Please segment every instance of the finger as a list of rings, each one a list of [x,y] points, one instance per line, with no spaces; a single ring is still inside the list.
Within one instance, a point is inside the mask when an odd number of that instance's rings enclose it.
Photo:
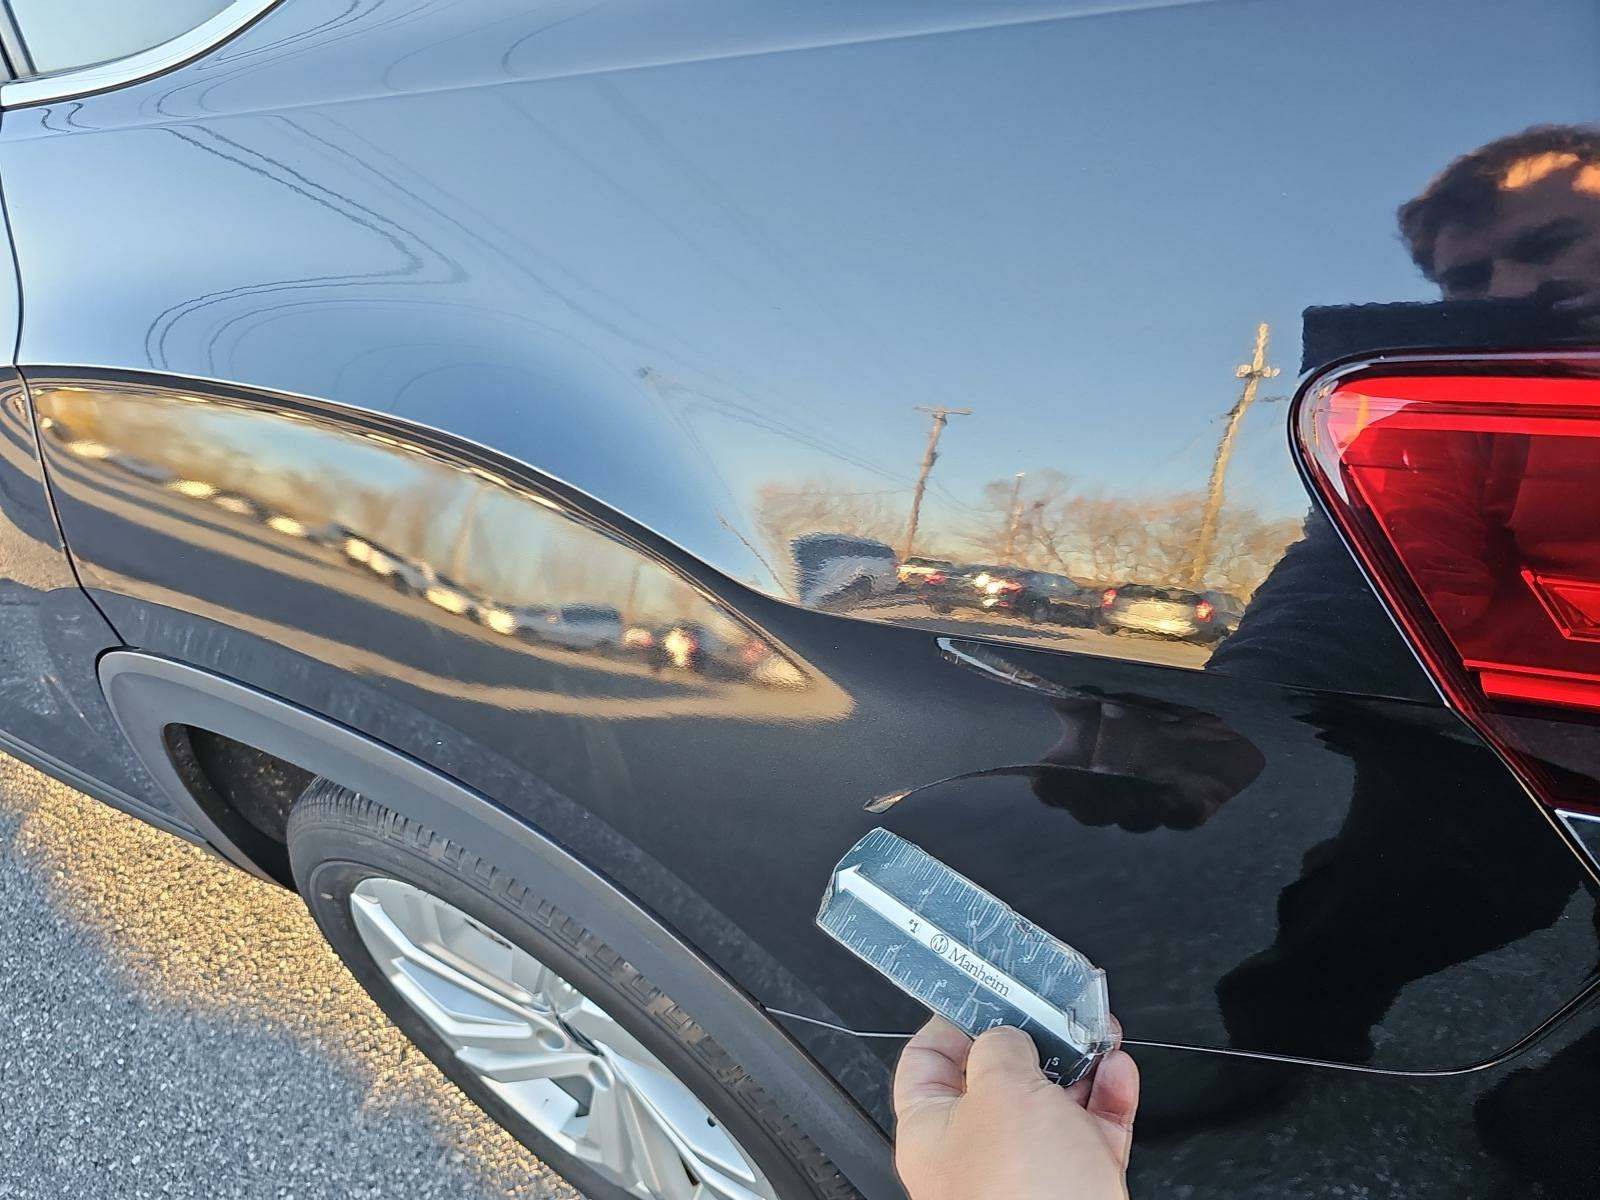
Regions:
[[[1080,1107],[1087,1108],[1090,1093],[1099,1063],[1095,1063],[1083,1077],[1063,1090],[1069,1099]],[[1123,1037],[1123,1027],[1114,1014],[1107,1014],[1108,1029],[1111,1037],[1111,1046],[1113,1050],[1121,1045]]]
[[[893,1106],[898,1117],[919,1103],[928,1099],[957,1098],[963,1094],[966,1065],[973,1042],[955,1026],[935,1016],[909,1040],[901,1054],[894,1077]]]
[[[1088,1101],[1092,1086],[1093,1072],[1076,1081],[1064,1089],[1067,1098],[1080,1107],[1087,1108]]]
[[[1006,1025],[983,1032],[973,1044],[967,1061],[966,1078],[968,1092],[1047,1082],[1040,1068],[1037,1050],[1031,1038],[1021,1030]]]
[[[1126,1165],[1139,1098],[1140,1084],[1138,1069],[1132,1058],[1124,1051],[1116,1050],[1106,1056],[1097,1066],[1085,1107],[1088,1113],[1100,1122],[1120,1160]]]

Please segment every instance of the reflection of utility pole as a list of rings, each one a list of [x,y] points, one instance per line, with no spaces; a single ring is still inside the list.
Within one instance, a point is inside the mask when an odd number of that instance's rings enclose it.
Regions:
[[[1236,437],[1246,413],[1255,401],[1260,380],[1276,377],[1280,368],[1268,366],[1266,360],[1270,325],[1263,323],[1257,327],[1253,357],[1250,363],[1238,365],[1235,376],[1244,381],[1239,399],[1226,415],[1227,423],[1216,450],[1190,572],[1189,586],[1196,591],[1202,587],[1207,573],[1223,500],[1224,481]]]
[[[476,521],[477,511],[488,489],[480,484],[474,484],[472,493],[468,499],[461,515],[452,549],[450,564],[450,574],[456,583],[462,583],[467,565],[468,555]]]
[[[625,624],[632,624],[634,620],[634,608],[644,563],[643,558],[635,561],[629,585],[624,599],[620,608]]]
[[[1003,565],[1012,563],[1016,536],[1022,513],[1020,492],[1026,472],[1016,472],[1010,500],[1009,516],[1005,546],[1002,561]]]
[[[902,555],[902,562],[913,555],[920,511],[928,477],[937,459],[937,445],[950,416],[957,415],[971,415],[971,409],[936,406],[916,406],[916,411],[929,413],[932,418],[932,425],[913,495]]]

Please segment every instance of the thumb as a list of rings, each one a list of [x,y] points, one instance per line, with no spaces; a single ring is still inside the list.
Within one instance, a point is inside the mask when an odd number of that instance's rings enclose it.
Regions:
[[[973,1044],[967,1061],[966,1078],[968,1093],[1033,1085],[1047,1082],[1039,1066],[1038,1054],[1032,1039],[1022,1030],[1007,1026],[1000,1026],[982,1033]]]

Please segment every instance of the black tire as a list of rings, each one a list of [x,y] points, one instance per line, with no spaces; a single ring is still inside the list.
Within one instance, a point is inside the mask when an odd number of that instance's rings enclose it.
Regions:
[[[398,879],[438,896],[553,968],[634,1035],[696,1095],[755,1160],[782,1199],[860,1200],[859,1194],[755,1076],[704,1031],[695,1019],[605,942],[606,904],[598,901],[588,923],[562,911],[485,858],[348,789],[319,778],[295,801],[286,835],[294,877],[318,925],[349,970],[403,1032],[474,1102],[591,1200],[625,1200],[626,1193],[546,1139],[459,1063],[449,1046],[393,988],[370,955],[351,917],[350,894],[361,881],[376,875]]]

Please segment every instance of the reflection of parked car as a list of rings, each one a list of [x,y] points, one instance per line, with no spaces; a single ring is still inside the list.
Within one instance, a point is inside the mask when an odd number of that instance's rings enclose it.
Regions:
[[[1165,636],[1196,642],[1207,642],[1220,639],[1237,628],[1243,609],[1242,602],[1228,594],[1216,591],[1198,592],[1186,589],[1144,584],[1125,584],[1105,589],[1101,597],[1096,623],[1108,632],[1132,632]]]
[[[572,649],[585,650],[610,648],[622,645],[624,632],[620,613],[614,606],[575,604],[553,609],[520,609],[520,628],[528,637]]]
[[[136,456],[124,455],[112,460],[115,466],[146,481],[166,487],[174,478],[172,471],[167,467],[149,462]]]
[[[518,632],[519,624],[517,614],[514,610],[495,603],[486,602],[478,605],[474,615],[476,620],[488,629],[503,635],[513,636]]]
[[[624,648],[637,651],[648,651],[656,645],[657,639],[657,631],[648,625],[638,624],[627,625],[623,634],[622,643]]]
[[[235,515],[258,521],[266,520],[266,511],[260,503],[249,497],[235,492],[219,492],[209,498],[212,504],[216,507]]]
[[[790,543],[795,565],[798,600],[806,605],[859,603],[870,597],[891,592],[899,583],[895,553],[889,546],[877,540],[849,535],[818,533],[796,538]]]
[[[679,668],[694,671],[702,671],[711,650],[710,639],[704,627],[696,622],[680,622],[663,629],[657,643],[662,658],[666,663]]]
[[[1086,626],[1092,622],[1100,597],[1099,591],[1082,586],[1066,576],[1044,572],[991,568],[971,580],[979,608],[1014,612],[1038,623],[1048,622]]]
[[[936,586],[945,583],[954,566],[952,561],[914,556],[901,563],[897,572],[899,583],[907,587],[917,587]]]
[[[731,670],[748,671],[757,661],[757,656],[745,654],[750,641],[742,631],[719,630],[699,621],[678,621],[664,627],[659,632],[658,645],[666,663],[676,667],[703,672],[712,662]]]
[[[712,669],[724,676],[746,676],[766,683],[792,686],[804,679],[793,666],[762,639],[734,626],[719,627],[701,621],[678,621],[662,627],[656,634],[653,646],[657,666],[670,666],[702,673]]]
[[[339,547],[346,558],[362,565],[380,577],[385,579],[398,591],[408,594],[421,594],[426,591],[430,581],[427,568],[365,537],[350,533],[343,538]]]
[[[924,585],[924,596],[928,605],[938,612],[946,613],[959,608],[981,608],[989,584],[1016,569],[989,564],[953,565],[942,580]]]
[[[428,582],[423,591],[424,598],[430,603],[450,613],[461,615],[473,615],[478,603],[471,593],[447,576],[424,568],[428,573]]]

